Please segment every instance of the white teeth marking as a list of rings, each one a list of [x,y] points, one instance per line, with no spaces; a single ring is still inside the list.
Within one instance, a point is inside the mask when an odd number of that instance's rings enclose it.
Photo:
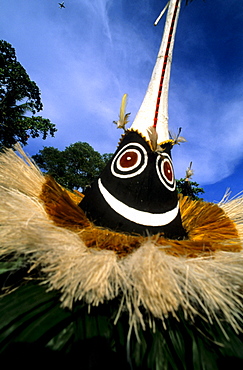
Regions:
[[[127,219],[138,224],[146,226],[163,226],[168,224],[173,221],[176,217],[178,213],[179,207],[178,202],[175,208],[171,210],[164,213],[158,214],[141,211],[128,206],[118,200],[112,195],[108,191],[103,185],[99,177],[98,182],[99,189],[104,198],[109,205],[114,211],[122,216]]]

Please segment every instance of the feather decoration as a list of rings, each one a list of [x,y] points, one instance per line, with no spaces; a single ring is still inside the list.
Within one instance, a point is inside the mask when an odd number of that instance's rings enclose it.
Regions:
[[[126,111],[127,99],[128,95],[126,94],[124,94],[122,98],[121,104],[120,108],[119,119],[118,121],[113,121],[117,126],[117,128],[122,128],[125,132],[126,130],[125,125],[129,122],[128,119],[131,113],[125,113]]]
[[[177,145],[176,144],[180,145],[180,143],[183,143],[187,141],[184,137],[180,136],[180,135],[182,128],[180,127],[178,131],[177,135],[170,131],[169,132],[170,137],[173,141],[173,145]]]
[[[192,175],[193,177],[194,171],[192,168],[192,162],[190,162],[190,164],[186,171],[186,180],[189,180],[190,177],[191,179]]]
[[[159,16],[157,18],[154,23],[154,26],[156,26],[159,22],[162,17],[167,9],[169,5],[170,0],[169,2],[168,0],[168,2],[161,12]]]
[[[159,147],[157,143],[158,141],[158,135],[156,129],[157,128],[153,126],[149,126],[151,127],[148,127],[147,131],[149,136],[150,142],[152,149],[152,150],[156,151],[159,148],[161,151],[161,147]]]

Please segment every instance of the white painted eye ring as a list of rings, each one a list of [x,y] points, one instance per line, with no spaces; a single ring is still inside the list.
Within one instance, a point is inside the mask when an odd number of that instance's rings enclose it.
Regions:
[[[127,149],[126,151],[122,153],[123,154],[119,156],[117,162],[117,167],[120,171],[124,171],[126,172],[134,170],[141,162],[141,154],[138,150],[134,149]]]
[[[163,153],[163,155],[157,157],[156,162],[156,168],[158,176],[160,180],[166,188],[170,190],[170,191],[174,191],[176,186],[176,182],[175,182],[173,166],[170,157],[167,153]]]
[[[113,160],[111,164],[111,171],[114,176],[121,178],[129,178],[138,175],[143,172],[146,167],[148,162],[148,158],[146,149],[142,145],[138,143],[129,143],[122,148],[116,155]]]

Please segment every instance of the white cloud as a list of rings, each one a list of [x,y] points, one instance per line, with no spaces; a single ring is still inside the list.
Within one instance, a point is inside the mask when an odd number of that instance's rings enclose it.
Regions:
[[[176,123],[177,127],[183,127],[182,133],[188,141],[178,152],[175,148],[174,158],[177,177],[181,177],[185,171],[186,167],[192,160],[195,173],[194,179],[201,184],[207,184],[214,183],[232,174],[239,161],[243,156],[243,108],[240,94],[233,94],[228,101],[224,99],[224,94],[219,85],[214,81],[214,87],[210,90],[207,85],[198,84],[193,81],[187,80],[186,89],[182,86],[177,86],[176,92],[171,93],[172,112],[171,117]]]

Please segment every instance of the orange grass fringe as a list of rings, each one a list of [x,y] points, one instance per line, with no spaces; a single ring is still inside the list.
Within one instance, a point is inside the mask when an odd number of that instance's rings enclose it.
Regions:
[[[221,208],[215,204],[202,201],[193,201],[187,197],[179,196],[182,223],[188,234],[188,239],[180,240],[165,239],[162,234],[146,237],[121,233],[95,226],[92,222],[88,220],[84,213],[78,204],[84,196],[78,192],[73,193],[61,188],[51,177],[47,176],[40,198],[44,203],[46,211],[50,218],[57,226],[66,228],[78,234],[84,242],[88,248],[112,250],[120,257],[124,257],[138,248],[147,240],[153,241],[156,245],[160,246],[163,251],[171,255],[189,257],[207,256],[217,251],[238,252],[242,249],[238,233],[234,224]]]

